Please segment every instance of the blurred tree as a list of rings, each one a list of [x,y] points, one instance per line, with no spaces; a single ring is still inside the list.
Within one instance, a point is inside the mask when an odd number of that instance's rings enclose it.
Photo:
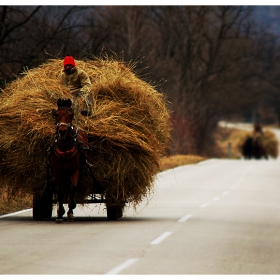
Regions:
[[[79,39],[79,34],[81,33],[82,23],[80,17],[76,14],[86,9],[86,7],[65,6],[57,7],[39,6],[35,7],[31,6],[1,6],[0,11],[0,80],[3,88],[6,81],[13,79],[25,66],[34,67],[43,62],[51,56],[58,57],[70,53],[77,56],[80,52],[82,45]]]
[[[224,116],[235,112],[257,101],[262,96],[260,75],[263,71],[263,65],[264,53],[260,50],[261,46],[254,36],[254,26],[249,20],[251,9],[237,6],[232,7],[222,6],[217,7],[211,6],[193,7],[188,6],[184,7],[164,7],[155,9],[155,16],[161,35],[160,39],[161,53],[160,61],[165,61],[166,77],[171,78],[173,83],[168,83],[166,91],[172,100],[175,123],[174,139],[175,145],[174,153],[187,153],[210,154],[214,146],[213,133],[220,118]]]
[[[276,64],[277,53],[270,54],[275,45],[270,43],[272,38],[266,29],[261,29],[251,20],[252,7],[240,6],[77,6],[36,6],[1,6],[0,11],[0,79],[3,87],[5,81],[13,79],[24,66],[35,67],[51,57],[61,57],[71,54],[78,59],[87,57],[93,59],[104,51],[115,53],[125,61],[139,61],[136,67],[137,74],[154,85],[156,80],[158,88],[164,92],[170,102],[173,124],[173,139],[171,145],[171,153],[192,153],[206,155],[213,154],[215,128],[220,119],[259,103],[268,92],[276,92],[278,85],[277,76],[280,70]]]

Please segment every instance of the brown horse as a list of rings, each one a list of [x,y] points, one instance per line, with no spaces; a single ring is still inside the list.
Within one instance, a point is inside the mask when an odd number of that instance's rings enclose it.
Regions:
[[[245,159],[260,159],[263,157],[268,160],[268,156],[266,152],[265,148],[263,144],[263,141],[261,136],[256,136],[255,138],[251,136],[248,136],[242,147],[242,153]]]
[[[76,131],[73,126],[72,122],[74,115],[73,110],[71,107],[72,103],[70,99],[66,100],[58,99],[57,103],[58,109],[53,111],[53,115],[55,118],[56,131],[52,141],[52,148],[49,157],[49,161],[56,186],[57,196],[57,222],[62,222],[65,211],[63,204],[65,194],[69,194],[69,199],[67,217],[68,222],[74,220],[73,210],[76,206],[75,196],[77,191],[80,175],[86,163],[86,151],[88,148],[88,138],[86,134],[81,131]]]

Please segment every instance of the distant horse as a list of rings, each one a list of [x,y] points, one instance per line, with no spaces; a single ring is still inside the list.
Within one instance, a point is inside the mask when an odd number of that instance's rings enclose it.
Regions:
[[[244,143],[242,147],[242,152],[245,159],[251,159],[254,155],[253,156],[254,150],[254,142],[253,137],[248,137]]]
[[[268,159],[267,153],[266,153],[261,136],[258,136],[254,138],[250,136],[248,136],[244,143],[242,147],[242,153],[245,159],[250,159],[254,158],[256,159],[260,159],[263,157],[267,159]]]
[[[86,158],[88,146],[88,138],[86,134],[81,131],[75,131],[72,122],[74,115],[73,110],[71,107],[72,103],[70,99],[64,100],[58,99],[57,103],[58,109],[53,111],[53,115],[55,118],[56,131],[53,138],[51,147],[52,147],[49,157],[49,161],[57,190],[57,222],[62,222],[65,211],[63,206],[64,196],[69,194],[69,199],[67,217],[68,222],[74,220],[73,210],[76,208],[76,203],[75,198],[81,173],[86,163],[87,163]]]
[[[255,138],[254,143],[254,157],[257,159],[261,159],[263,157],[267,159],[268,159],[268,157],[265,150],[261,136],[259,136]]]

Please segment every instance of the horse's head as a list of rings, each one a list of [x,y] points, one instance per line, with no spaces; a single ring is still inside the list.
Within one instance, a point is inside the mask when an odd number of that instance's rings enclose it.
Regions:
[[[59,98],[57,102],[58,109],[56,110],[54,109],[52,113],[55,119],[55,125],[56,125],[59,138],[64,139],[66,138],[67,134],[67,133],[72,125],[72,121],[74,116],[73,110],[71,107],[72,103],[70,99],[64,100]]]

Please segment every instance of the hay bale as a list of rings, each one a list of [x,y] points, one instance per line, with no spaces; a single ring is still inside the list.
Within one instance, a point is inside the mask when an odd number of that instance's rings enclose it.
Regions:
[[[279,153],[279,142],[275,134],[270,130],[266,130],[264,131],[263,140],[263,144],[266,151],[268,155],[269,155],[274,158],[277,158]]]
[[[93,116],[85,117],[80,114],[74,116],[74,126],[78,122],[79,128],[88,134],[90,149],[88,160],[92,165],[96,177],[105,188],[107,192],[112,194],[118,199],[124,199],[136,205],[151,193],[155,175],[160,171],[159,160],[168,148],[170,135],[169,114],[164,96],[152,86],[139,78],[134,74],[132,64],[126,66],[123,62],[107,59],[76,61],[77,66],[85,70],[89,75],[92,82],[91,88],[96,105]],[[53,59],[39,67],[26,72],[3,91],[0,101],[0,151],[2,158],[0,165],[1,176],[15,189],[33,193],[41,191],[46,175],[46,151],[50,144],[51,137],[55,130],[53,118],[51,114],[52,109],[56,108],[57,98],[73,98],[65,87],[60,84],[60,73],[63,64],[61,59]],[[92,179],[85,171],[79,192],[80,198],[88,195],[92,186]]]
[[[262,137],[262,140],[264,148],[267,154],[273,158],[277,158],[279,153],[279,142],[275,134],[270,130],[265,130]],[[240,139],[237,145],[237,147],[240,153],[242,154],[242,148],[245,142],[248,137],[253,137],[254,139],[254,132],[252,131],[253,132],[248,132],[243,135]]]

